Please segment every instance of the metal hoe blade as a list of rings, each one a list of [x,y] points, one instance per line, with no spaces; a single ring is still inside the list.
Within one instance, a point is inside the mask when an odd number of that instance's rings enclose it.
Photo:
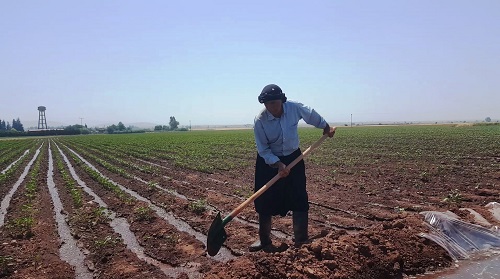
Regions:
[[[212,223],[208,232],[207,239],[207,251],[210,256],[215,256],[219,251],[223,244],[227,238],[227,235],[224,229],[224,225],[219,211],[216,217]]]

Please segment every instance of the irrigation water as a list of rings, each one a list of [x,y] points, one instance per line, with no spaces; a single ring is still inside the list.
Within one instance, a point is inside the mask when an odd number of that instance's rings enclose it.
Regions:
[[[72,235],[69,227],[65,220],[66,216],[62,213],[64,209],[57,190],[53,177],[53,170],[54,170],[52,153],[50,151],[50,141],[49,144],[48,150],[49,156],[49,166],[47,176],[47,185],[53,202],[55,217],[57,224],[58,234],[61,239],[60,258],[70,264],[75,268],[75,278],[80,279],[92,279],[93,275],[92,274],[85,265],[85,257],[82,251],[78,247],[77,242]]]
[[[17,181],[10,190],[6,196],[5,196],[0,205],[0,226],[1,228],[4,224],[5,220],[5,216],[7,213],[7,208],[9,207],[12,197],[17,190],[20,185],[24,180],[28,173],[32,165],[38,156],[43,145],[43,142],[41,145],[36,151],[32,159],[25,168],[23,172]]]
[[[93,197],[95,201],[102,207],[106,209],[106,212],[111,220],[110,224],[114,231],[121,236],[128,249],[135,253],[138,258],[148,263],[158,267],[163,272],[167,275],[179,275],[183,273],[190,274],[190,278],[199,278],[201,275],[192,268],[180,267],[174,267],[162,263],[157,260],[146,255],[143,248],[139,243],[130,228],[130,226],[127,220],[123,218],[117,218],[116,213],[108,209],[108,207],[106,203],[86,185],[86,183],[79,178],[69,161],[60,148],[56,145],[68,167],[73,178],[84,190],[86,192]],[[78,154],[68,148],[72,152],[88,165],[96,170],[90,163],[86,161]]]

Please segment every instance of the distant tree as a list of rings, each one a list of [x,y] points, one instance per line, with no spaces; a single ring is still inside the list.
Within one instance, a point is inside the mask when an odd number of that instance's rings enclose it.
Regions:
[[[107,127],[107,131],[109,134],[113,134],[116,130],[118,130],[117,126],[114,124],[112,125]]]
[[[161,125],[157,125],[154,127],[154,131],[159,131],[163,130],[163,126]]]
[[[6,125],[6,130],[11,130],[12,128],[12,127],[8,121]]]
[[[491,122],[491,118],[490,117],[486,117],[485,120],[487,122]]]
[[[123,131],[127,129],[126,128],[125,125],[121,122],[119,122],[117,127],[119,131]]]
[[[1,120],[0,123],[0,131],[5,131],[6,129],[6,124],[4,120]]]
[[[174,116],[172,116],[171,115],[169,124],[170,126],[170,130],[174,130],[178,128],[179,122],[177,121],[176,120]]]
[[[14,119],[13,119],[12,123],[12,128],[16,130],[17,131],[24,132],[24,128],[22,123],[21,122],[19,118],[16,119],[18,120]]]
[[[73,125],[67,126],[64,128],[65,134],[70,135],[84,134],[88,134],[92,131],[86,127],[80,124],[77,124]]]

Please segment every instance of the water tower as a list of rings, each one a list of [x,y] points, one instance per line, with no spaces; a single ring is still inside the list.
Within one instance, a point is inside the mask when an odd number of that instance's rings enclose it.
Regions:
[[[48,129],[46,121],[45,113],[46,107],[44,106],[39,106],[38,108],[39,114],[38,129]]]

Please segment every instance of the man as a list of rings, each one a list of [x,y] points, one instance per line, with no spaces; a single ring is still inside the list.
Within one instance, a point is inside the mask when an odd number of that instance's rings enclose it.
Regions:
[[[292,211],[293,228],[295,244],[299,245],[308,241],[308,214],[309,206],[306,185],[305,165],[303,159],[290,170],[285,169],[287,165],[300,155],[298,131],[298,122],[302,119],[307,123],[323,130],[323,134],[333,137],[336,127],[331,127],[315,110],[298,102],[288,101],[280,87],[274,84],[270,84],[264,87],[258,98],[259,102],[264,104],[265,108],[256,116],[254,123],[254,133],[258,152],[255,170],[255,191],[257,191],[279,173],[281,178],[270,188],[254,201],[255,207],[259,217],[259,240],[250,246],[249,251],[258,251],[272,244],[270,236],[273,215],[285,216],[288,211]]]

